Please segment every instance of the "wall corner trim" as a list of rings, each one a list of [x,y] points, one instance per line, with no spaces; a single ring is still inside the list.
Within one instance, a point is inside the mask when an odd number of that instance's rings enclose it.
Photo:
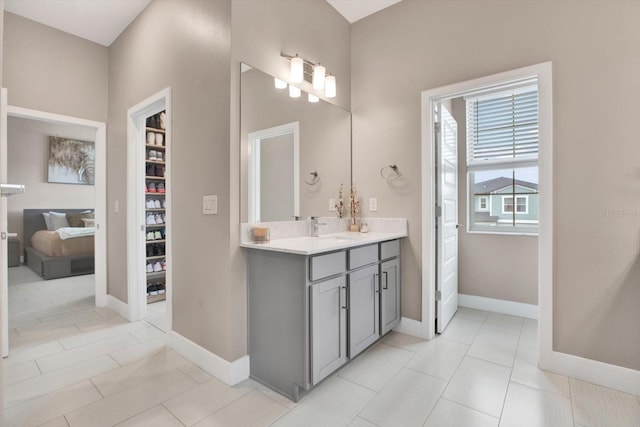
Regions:
[[[235,385],[249,378],[250,367],[249,356],[246,355],[232,362],[228,361],[209,351],[178,333],[172,330],[168,335],[168,345],[190,361],[207,372],[229,385]]]
[[[503,314],[522,317],[536,320],[539,318],[537,305],[516,302],[464,294],[458,294],[458,305],[462,307],[488,311]]]
[[[554,351],[551,354],[550,366],[544,366],[540,364],[541,369],[549,370],[555,373],[628,393],[636,395],[640,395],[640,371],[568,354]]]
[[[111,295],[106,296],[107,307],[118,314],[124,318],[129,320],[129,309],[127,304],[123,302]]]

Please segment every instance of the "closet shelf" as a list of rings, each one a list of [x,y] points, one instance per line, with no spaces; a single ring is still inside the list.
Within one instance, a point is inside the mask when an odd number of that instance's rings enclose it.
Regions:
[[[148,295],[147,298],[147,303],[149,304],[166,300],[166,293],[164,294],[152,295]]]
[[[145,144],[146,147],[152,149],[161,150],[165,150],[166,147],[163,145],[158,146],[160,145],[149,144]]]
[[[159,260],[167,257],[165,256],[167,255],[160,255],[156,256],[146,257],[146,260]]]
[[[148,163],[152,164],[165,165],[165,163],[164,161],[160,161],[156,160],[145,159],[145,162]]]
[[[147,239],[146,244],[161,243],[165,243],[167,241],[163,239],[161,240],[148,240]]]
[[[146,131],[154,132],[159,133],[164,133],[167,132],[163,129],[154,128],[150,127],[146,127]]]

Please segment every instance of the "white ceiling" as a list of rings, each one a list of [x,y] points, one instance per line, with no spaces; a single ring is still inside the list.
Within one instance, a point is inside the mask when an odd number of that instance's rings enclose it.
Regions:
[[[119,35],[152,0],[4,0],[5,10],[32,20],[108,47]],[[402,0],[326,0],[351,23],[355,22],[378,11],[397,3]]]
[[[94,42],[108,47],[118,36],[152,0],[4,0],[5,10],[32,20]]]
[[[351,23],[355,22],[378,11],[386,8],[401,1],[402,0],[326,0],[331,5]]]

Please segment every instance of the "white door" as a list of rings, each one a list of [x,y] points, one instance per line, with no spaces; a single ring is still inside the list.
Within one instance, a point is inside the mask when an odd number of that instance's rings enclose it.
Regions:
[[[1,344],[1,357],[7,357],[9,352],[8,331],[8,276],[7,231],[7,197],[0,197],[0,230],[1,234],[0,247],[0,324]],[[0,94],[0,183],[7,183],[7,90],[3,87]]]
[[[437,267],[436,290],[436,321],[438,333],[442,333],[457,310],[458,304],[458,178],[457,165],[458,161],[457,146],[457,123],[443,105],[438,104],[439,120],[436,124],[437,152],[437,175],[436,179],[438,184],[437,193],[438,206],[437,231]]]

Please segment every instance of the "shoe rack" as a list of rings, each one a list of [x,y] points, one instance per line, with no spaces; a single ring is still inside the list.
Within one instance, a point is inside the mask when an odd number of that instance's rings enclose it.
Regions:
[[[146,231],[145,235],[146,243],[146,277],[147,303],[159,302],[166,299],[166,229],[167,225],[166,208],[166,156],[165,121],[166,115],[163,111],[146,119],[145,160],[145,215]]]

